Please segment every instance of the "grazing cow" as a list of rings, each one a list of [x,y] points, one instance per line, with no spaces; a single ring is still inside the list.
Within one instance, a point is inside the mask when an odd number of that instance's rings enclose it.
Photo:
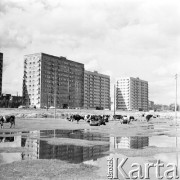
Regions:
[[[90,119],[90,126],[95,126],[106,125],[105,121],[101,115],[92,115]]]
[[[136,119],[135,120],[134,116],[130,116],[129,119],[131,121],[135,121]]]
[[[126,115],[125,114],[121,120],[120,119],[121,124],[129,124],[130,122],[130,117]]]
[[[89,123],[91,118],[91,115],[87,114],[89,115],[85,115],[84,118],[84,120]]]
[[[15,116],[13,115],[8,115],[4,116],[0,116],[0,120],[1,128],[3,128],[3,123],[10,123],[11,124],[10,129],[12,126],[12,124],[15,128]]]
[[[76,120],[78,124],[78,122],[82,119],[84,120],[84,117],[77,114],[76,115],[72,115],[71,114],[70,119],[73,123],[73,120]]]
[[[149,121],[153,116],[153,115],[148,114],[150,115],[146,115],[146,119],[148,123]]]
[[[109,122],[110,115],[103,115],[103,118],[105,122]]]

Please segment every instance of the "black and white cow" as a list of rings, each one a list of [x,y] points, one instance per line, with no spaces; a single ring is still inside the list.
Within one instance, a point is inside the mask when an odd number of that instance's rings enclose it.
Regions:
[[[1,128],[5,127],[2,125],[5,123],[10,123],[11,124],[10,129],[13,125],[15,128],[15,116],[13,115],[7,115],[5,116],[0,116],[0,120]]]

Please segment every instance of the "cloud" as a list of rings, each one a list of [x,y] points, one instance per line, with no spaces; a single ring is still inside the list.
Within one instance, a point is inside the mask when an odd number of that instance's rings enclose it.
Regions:
[[[165,66],[162,66],[158,68],[155,70],[154,70],[153,74],[154,73],[161,76],[172,76],[176,74],[180,74],[180,62],[176,62],[169,64]]]
[[[0,0],[0,49],[6,56],[5,60],[9,65],[6,70],[3,82],[12,82],[8,86],[4,85],[4,89],[22,89],[22,84],[21,79],[15,86],[16,77],[12,77],[10,74],[16,74],[19,79],[23,71],[23,55],[39,52],[43,52],[59,56],[65,56],[70,59],[84,63],[86,68],[93,71],[97,70],[102,73],[106,73],[110,72],[113,83],[115,78],[123,75],[135,77],[139,77],[150,82],[150,96],[156,101],[171,102],[171,95],[165,101],[163,95],[160,91],[161,86],[152,82],[164,82],[164,86],[169,92],[174,90],[171,85],[165,83],[167,78],[171,78],[173,74],[179,72],[179,65],[180,27],[180,16],[179,12],[180,4],[179,0],[159,0],[153,1],[135,0],[114,0],[110,2],[109,0],[76,0],[52,0]],[[18,68],[13,68],[14,64],[18,64]],[[157,93],[161,93],[158,97]]]
[[[99,65],[97,60],[93,59],[95,60],[92,60],[86,63],[85,68],[86,70],[95,71],[99,69]]]

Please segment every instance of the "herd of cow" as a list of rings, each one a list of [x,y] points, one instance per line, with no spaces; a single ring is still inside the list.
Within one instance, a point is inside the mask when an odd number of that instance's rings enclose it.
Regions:
[[[116,120],[120,121],[121,124],[128,124],[132,121],[137,121],[137,120],[134,116],[122,115],[112,115],[114,116],[106,115],[84,115],[74,114],[67,117],[67,120],[73,122],[73,121],[77,121],[77,123],[81,120],[83,120],[87,122],[91,126],[95,126],[106,125],[106,122],[110,122],[109,121],[111,117],[111,120]],[[149,121],[152,117],[155,118],[159,116],[149,115],[151,114],[149,114],[145,116],[146,115],[142,114],[142,117],[146,116],[145,117],[145,118],[148,123]]]
[[[77,123],[81,120],[85,120],[86,122],[90,124],[90,126],[95,126],[106,125],[107,121],[108,123],[111,117],[111,120],[116,120],[120,121],[121,124],[128,124],[132,121],[137,121],[137,120],[134,116],[122,115],[112,115],[114,116],[106,115],[83,115],[75,114],[73,115],[69,115],[71,116],[66,119],[68,120],[74,122],[72,121],[77,121]],[[0,116],[0,124],[2,129],[4,123],[9,123],[11,124],[10,129],[13,125],[15,128],[15,116],[13,115],[6,116],[8,115],[4,116]],[[145,120],[146,119],[148,123],[151,117],[152,118],[160,117],[158,115],[156,116],[148,114],[148,115],[143,114],[142,116],[145,116]]]

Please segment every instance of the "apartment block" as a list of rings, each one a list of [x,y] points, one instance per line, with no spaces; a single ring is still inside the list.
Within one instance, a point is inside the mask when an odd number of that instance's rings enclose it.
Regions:
[[[23,91],[23,97],[25,105],[34,105],[41,108],[46,107],[55,106],[59,108],[76,108],[83,107],[84,95],[84,64],[83,64],[69,60],[64,57],[59,57],[43,53],[35,53],[37,54],[25,55],[24,60],[24,68]]]
[[[128,77],[122,78],[124,77],[117,79],[116,94],[116,109],[123,110],[135,110],[148,111],[148,82],[140,79],[138,78]]]
[[[2,93],[2,79],[3,65],[3,53],[0,52],[0,96]]]
[[[110,109],[110,76],[98,73],[97,71],[92,72],[90,71],[85,71],[84,78],[84,108],[91,109]]]

